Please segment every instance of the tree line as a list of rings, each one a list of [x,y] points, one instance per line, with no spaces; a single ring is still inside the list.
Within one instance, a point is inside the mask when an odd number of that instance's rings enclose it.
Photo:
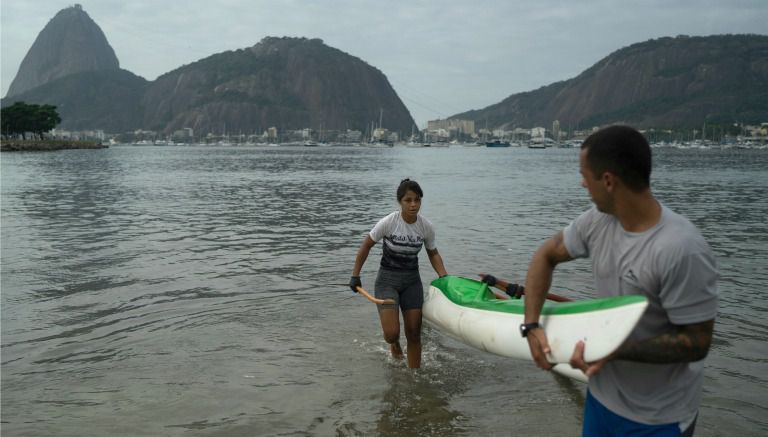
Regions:
[[[0,118],[1,130],[3,138],[21,137],[25,140],[28,133],[34,134],[35,138],[44,139],[44,134],[52,129],[62,121],[56,110],[56,106],[50,105],[27,104],[23,102],[16,102],[12,105],[1,109]]]

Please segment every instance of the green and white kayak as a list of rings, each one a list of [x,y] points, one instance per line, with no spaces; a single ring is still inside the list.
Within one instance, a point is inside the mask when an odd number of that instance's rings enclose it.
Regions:
[[[434,280],[426,293],[422,313],[427,323],[453,338],[481,350],[502,356],[532,360],[527,340],[520,335],[519,327],[524,317],[524,299],[498,300],[485,283],[471,279],[455,276],[447,276]],[[618,348],[634,328],[647,307],[647,301],[644,296],[633,295],[607,298],[591,299],[569,302],[545,302],[539,321],[547,335],[551,350],[549,361],[557,364],[554,370],[573,378],[586,381],[586,377],[581,371],[572,369],[568,363],[578,340],[585,342],[585,359],[589,362],[604,358]]]

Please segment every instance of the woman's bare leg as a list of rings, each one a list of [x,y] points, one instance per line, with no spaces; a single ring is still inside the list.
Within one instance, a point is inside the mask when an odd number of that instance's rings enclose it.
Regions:
[[[421,309],[411,309],[403,311],[406,340],[407,338],[407,359],[409,368],[420,368],[422,347],[421,344],[421,336],[422,314]]]
[[[397,308],[386,308],[378,310],[385,341],[390,345],[390,351],[394,359],[403,359],[403,353],[399,343],[399,337],[400,329],[399,316]]]

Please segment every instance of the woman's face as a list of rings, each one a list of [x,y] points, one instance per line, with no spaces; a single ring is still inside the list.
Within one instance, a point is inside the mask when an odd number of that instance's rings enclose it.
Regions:
[[[421,203],[421,197],[416,193],[412,191],[408,190],[402,198],[399,203],[400,203],[402,215],[407,219],[415,219],[420,209]]]

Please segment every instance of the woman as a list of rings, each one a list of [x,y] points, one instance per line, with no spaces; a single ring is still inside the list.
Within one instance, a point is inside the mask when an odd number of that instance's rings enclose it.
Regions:
[[[364,239],[358,251],[349,285],[352,290],[357,292],[357,287],[361,287],[360,272],[372,247],[383,238],[383,253],[375,285],[375,296],[380,299],[393,299],[397,304],[377,305],[385,341],[389,344],[392,356],[397,359],[403,359],[403,353],[399,343],[400,325],[398,305],[402,311],[407,343],[407,360],[409,368],[419,368],[421,360],[421,336],[423,289],[418,267],[418,254],[425,245],[431,265],[439,276],[447,275],[442,259],[435,245],[435,234],[432,224],[419,214],[423,193],[418,183],[409,179],[403,179],[397,190],[397,199],[401,208],[381,219]]]

